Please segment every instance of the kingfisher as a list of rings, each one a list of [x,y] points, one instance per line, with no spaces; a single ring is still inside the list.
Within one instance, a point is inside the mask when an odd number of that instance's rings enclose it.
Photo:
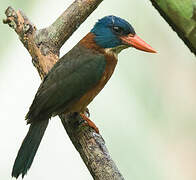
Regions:
[[[157,53],[154,49],[139,37],[132,26],[125,20],[115,16],[112,15],[104,17],[97,22],[89,33],[82,39],[66,54],[57,62],[45,77],[38,90],[26,116],[27,124],[30,124],[29,130],[18,152],[12,171],[12,177],[18,178],[19,175],[24,176],[30,168],[47,126],[50,118],[53,116],[59,115],[63,113],[79,113],[83,119],[87,122],[90,127],[94,128],[97,133],[99,132],[97,127],[95,125],[85,114],[88,105],[103,88],[110,78],[113,73],[117,63],[118,55],[122,50],[131,47],[144,51],[152,53]]]

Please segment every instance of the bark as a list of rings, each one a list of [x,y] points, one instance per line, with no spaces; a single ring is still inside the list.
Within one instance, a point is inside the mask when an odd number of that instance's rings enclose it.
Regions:
[[[161,15],[168,23],[172,28],[184,42],[190,50],[192,52],[196,55],[196,0],[149,0],[151,1],[153,6],[158,10]]]
[[[20,11],[16,11],[12,8],[8,7],[5,13],[7,17],[3,22],[8,25],[15,30],[19,37],[19,38],[26,48],[32,57],[32,61],[34,65],[37,69],[42,80],[44,77],[58,60],[59,58],[59,51],[61,47],[65,42],[71,35],[80,25],[96,8],[100,4],[102,0],[76,0],[52,25],[47,28],[37,30],[35,25],[33,25],[25,15]],[[63,114],[59,116],[65,129],[69,136],[73,144],[79,153],[91,174],[95,180],[120,180],[124,179],[120,173],[117,167],[109,154],[104,141],[101,135],[96,133],[93,129],[88,126],[84,126],[84,120],[77,114]]]

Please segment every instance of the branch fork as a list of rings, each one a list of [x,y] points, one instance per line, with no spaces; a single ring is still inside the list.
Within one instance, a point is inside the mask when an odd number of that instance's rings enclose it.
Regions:
[[[30,21],[20,10],[16,11],[12,7],[8,7],[5,13],[7,17],[2,23],[7,24],[12,28],[13,28],[18,35],[20,40],[31,55],[33,64],[36,68],[41,78],[42,79],[59,59],[59,52],[61,47],[65,42],[71,35],[80,25],[97,7],[103,0],[76,0],[50,27],[39,30]],[[73,144],[79,153],[91,174],[95,180],[122,180],[124,179],[118,169],[108,152],[107,148],[103,139],[101,135],[96,133],[92,128],[83,125],[82,117],[78,113],[70,114],[63,114],[59,116],[63,125]]]

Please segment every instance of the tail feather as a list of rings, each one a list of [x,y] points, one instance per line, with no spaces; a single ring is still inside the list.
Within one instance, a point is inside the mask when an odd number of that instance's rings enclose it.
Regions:
[[[24,140],[23,141],[21,146],[19,150],[16,158],[14,164],[12,171],[12,177],[18,178],[19,175],[22,174],[22,178],[23,178],[25,174],[26,174],[32,163],[36,153],[41,141],[48,124],[49,120],[42,120],[40,121],[36,121],[31,124],[29,128],[29,130]]]

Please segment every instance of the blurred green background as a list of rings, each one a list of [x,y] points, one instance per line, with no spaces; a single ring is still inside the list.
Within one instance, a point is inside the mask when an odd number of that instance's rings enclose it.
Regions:
[[[61,50],[61,56],[73,47],[92,27],[97,20],[103,16],[112,14],[126,19],[133,25],[138,35],[158,51],[158,54],[150,54],[130,48],[119,55],[119,61],[115,73],[104,89],[90,105],[91,118],[99,128],[101,133],[112,156],[124,177],[128,180],[196,180],[196,174],[196,60],[194,56],[160,16],[148,0],[138,1],[125,0],[121,1],[105,0],[68,40]],[[1,121],[0,132],[0,178],[4,180],[11,180],[11,172],[15,157],[28,128],[25,124],[24,118],[40,83],[40,79],[35,69],[32,65],[30,56],[19,40],[15,32],[6,25],[0,24],[0,117]],[[91,180],[92,178],[69,139],[57,117],[52,119],[44,137],[33,164],[24,180],[45,179],[68,179]],[[56,1],[50,0],[35,1],[15,0],[1,1],[0,12],[0,19],[5,18],[4,11],[10,5],[17,9],[21,9],[39,29],[48,26],[71,4],[72,0],[66,1],[60,0]]]

